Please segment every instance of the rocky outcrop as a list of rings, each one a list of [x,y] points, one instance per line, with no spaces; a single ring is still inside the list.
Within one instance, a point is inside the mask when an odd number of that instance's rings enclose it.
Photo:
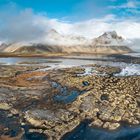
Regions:
[[[100,73],[100,74],[105,73],[105,75],[101,75],[93,74],[89,75],[79,76],[79,74],[84,73],[85,69],[80,67],[54,70],[46,71],[34,71],[34,68],[28,67],[23,69],[23,66],[11,66],[15,68],[10,68],[10,66],[3,66],[0,72],[1,76],[0,81],[0,109],[6,113],[1,113],[0,128],[0,136],[11,131],[19,130],[17,136],[20,134],[21,128],[26,128],[26,126],[31,126],[24,130],[25,134],[24,135],[32,133],[38,133],[43,135],[45,134],[49,139],[56,140],[60,140],[63,135],[73,130],[77,126],[84,120],[86,119],[90,120],[90,127],[97,127],[111,130],[115,130],[124,122],[130,125],[135,125],[140,124],[140,76],[136,76],[118,77],[113,74],[119,73],[120,69],[116,67],[109,67],[94,65],[89,65],[94,69]],[[8,119],[11,118],[7,122],[11,124],[17,124],[15,125],[7,125],[3,123],[3,119]],[[16,74],[10,75],[11,71],[15,73]],[[17,75],[17,71],[21,71]],[[4,128],[8,126],[8,129]]]

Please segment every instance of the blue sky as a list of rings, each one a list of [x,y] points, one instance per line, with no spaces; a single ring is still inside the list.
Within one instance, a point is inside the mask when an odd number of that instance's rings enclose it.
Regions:
[[[39,13],[46,14],[48,17],[53,18],[63,19],[71,21],[78,21],[94,18],[102,17],[108,14],[113,14],[117,16],[118,18],[121,17],[129,18],[130,17],[136,17],[140,16],[140,1],[138,0],[0,0],[0,11],[8,10],[4,7],[6,7],[10,5],[15,5],[18,10],[23,10],[27,8],[31,8],[35,13]]]

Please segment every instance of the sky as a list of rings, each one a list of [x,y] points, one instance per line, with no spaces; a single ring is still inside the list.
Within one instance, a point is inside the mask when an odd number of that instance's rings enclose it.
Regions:
[[[56,29],[59,33],[64,34],[71,34],[84,36],[89,38],[93,38],[98,36],[107,31],[111,31],[115,30],[120,35],[127,39],[132,40],[138,44],[140,37],[140,0],[0,0],[0,40],[1,42],[5,41],[9,42],[20,41],[26,41],[24,42],[33,41],[38,41],[44,38],[47,32],[51,29]]]

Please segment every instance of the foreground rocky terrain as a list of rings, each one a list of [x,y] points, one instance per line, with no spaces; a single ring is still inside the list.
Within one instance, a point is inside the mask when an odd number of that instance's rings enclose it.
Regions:
[[[62,137],[69,132],[70,132],[79,125],[82,121],[86,120],[90,120],[89,127],[97,127],[107,129],[111,131],[119,128],[122,123],[126,123],[130,125],[140,125],[140,76],[130,76],[124,77],[114,76],[122,70],[117,67],[108,67],[96,65],[92,65],[81,67],[77,67],[45,71],[43,65],[42,67],[34,66],[18,66],[20,65],[7,66],[1,65],[0,74],[0,139],[5,140],[5,139],[14,140],[24,140],[31,139],[35,138],[43,140],[47,139],[58,140],[63,139]],[[85,70],[90,67],[91,71],[92,70],[90,75],[86,75]]]

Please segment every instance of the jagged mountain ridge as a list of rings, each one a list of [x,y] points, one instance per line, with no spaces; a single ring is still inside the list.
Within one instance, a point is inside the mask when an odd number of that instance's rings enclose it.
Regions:
[[[81,45],[85,44],[89,45],[90,42],[91,44],[91,40],[88,39],[84,37],[80,36],[67,35],[63,35],[59,34],[56,30],[52,29],[46,36],[45,41],[46,44],[58,46],[60,45],[63,46],[68,46],[66,47],[77,45]]]
[[[28,43],[18,42],[10,44],[7,45],[2,48],[4,49],[0,49],[0,51],[5,52],[29,53],[34,52],[38,53],[45,52],[64,52],[71,53],[75,52],[84,53],[125,53],[133,51],[126,45],[125,46],[124,40],[120,35],[119,37],[115,31],[111,32],[107,32],[100,36],[96,38],[92,39],[88,39],[84,37],[80,36],[67,35],[63,35],[59,34],[56,30],[53,29],[48,32],[48,33],[45,38],[45,41],[42,43]]]

